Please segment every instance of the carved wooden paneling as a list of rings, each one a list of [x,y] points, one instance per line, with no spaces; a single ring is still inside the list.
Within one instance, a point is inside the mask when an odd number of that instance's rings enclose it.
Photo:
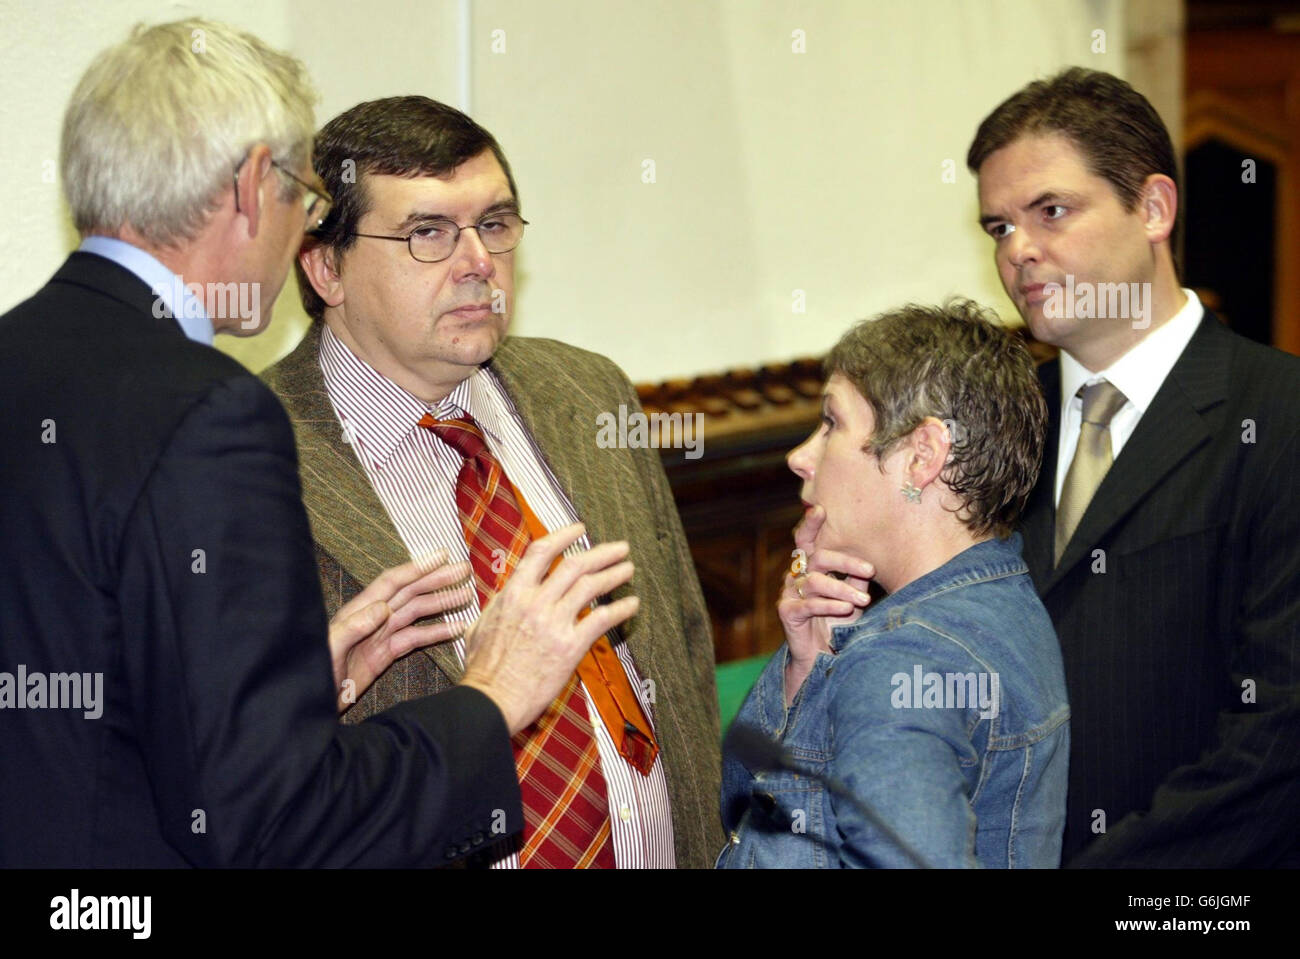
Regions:
[[[801,516],[798,478],[787,468],[784,456],[810,434],[820,418],[821,367],[818,358],[637,386],[646,414],[702,415],[699,457],[689,459],[687,450],[661,447],[661,454],[686,532],[713,624],[717,659],[721,662],[773,651],[784,639],[774,610],[784,570],[789,564],[791,530]],[[669,427],[663,425],[660,437],[667,440]]]

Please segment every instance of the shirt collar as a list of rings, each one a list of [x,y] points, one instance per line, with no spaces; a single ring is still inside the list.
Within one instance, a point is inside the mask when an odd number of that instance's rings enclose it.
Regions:
[[[414,396],[354,354],[326,325],[320,337],[319,359],[328,394],[345,431],[345,437],[355,438],[358,450],[366,456],[375,468],[383,469],[395,450],[418,428],[419,421],[426,413],[440,420],[456,418],[468,413],[492,441],[500,443],[500,404],[493,401],[496,384],[487,370],[481,367],[461,382],[443,399],[431,405]]]
[[[148,252],[118,238],[95,235],[84,237],[77,251],[93,254],[108,259],[132,273],[148,286],[156,299],[155,316],[172,316],[189,339],[212,346],[214,331],[201,300],[193,296],[178,276]]]
[[[1093,373],[1064,351],[1060,353],[1061,395],[1062,410],[1067,408],[1080,387],[1105,379],[1121,391],[1140,415],[1144,413],[1194,334],[1204,315],[1204,309],[1194,291],[1182,289],[1188,300],[1168,321],[1152,331],[1105,370]]]

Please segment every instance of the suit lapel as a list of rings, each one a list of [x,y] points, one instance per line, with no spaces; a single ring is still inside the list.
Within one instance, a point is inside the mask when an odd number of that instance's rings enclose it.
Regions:
[[[1213,435],[1202,413],[1225,400],[1227,393],[1231,338],[1208,310],[1202,322],[1098,488],[1062,556],[1062,560],[1044,584],[1043,592],[1049,591],[1074,564],[1089,556],[1096,544],[1183,460]]]
[[[631,538],[625,517],[642,514],[634,508],[636,496],[644,497],[629,458],[623,451],[598,449],[595,439],[597,427],[593,412],[608,404],[608,392],[598,398],[571,366],[558,363],[543,350],[532,348],[527,340],[508,338],[497,351],[489,365],[500,379],[524,425],[534,439],[540,453],[586,528],[591,544]],[[641,631],[635,631],[627,638],[635,661],[642,664],[647,650],[639,650]],[[630,587],[623,587],[613,592],[614,599],[627,594]]]
[[[411,557],[351,448],[344,440],[341,426],[330,402],[319,364],[320,323],[314,323],[301,343],[276,369],[273,383],[293,423],[299,454],[303,501],[308,513],[315,542],[361,585],[366,586],[386,569],[409,561]],[[424,649],[454,684],[463,673],[463,666],[450,643],[440,643]]]

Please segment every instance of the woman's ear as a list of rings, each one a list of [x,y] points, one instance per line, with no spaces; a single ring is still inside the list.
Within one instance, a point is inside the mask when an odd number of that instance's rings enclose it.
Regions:
[[[909,480],[917,487],[923,489],[938,478],[947,464],[953,444],[952,434],[947,424],[933,416],[928,416],[913,431],[910,437],[910,450],[906,468]]]

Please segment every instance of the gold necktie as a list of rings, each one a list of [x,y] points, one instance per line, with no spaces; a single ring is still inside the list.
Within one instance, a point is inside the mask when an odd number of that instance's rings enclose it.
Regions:
[[[1066,546],[1082,518],[1090,501],[1112,463],[1110,420],[1127,402],[1125,395],[1108,381],[1103,380],[1093,385],[1079,388],[1083,403],[1081,429],[1077,447],[1064,482],[1056,514],[1055,533],[1055,562],[1059,563]]]

